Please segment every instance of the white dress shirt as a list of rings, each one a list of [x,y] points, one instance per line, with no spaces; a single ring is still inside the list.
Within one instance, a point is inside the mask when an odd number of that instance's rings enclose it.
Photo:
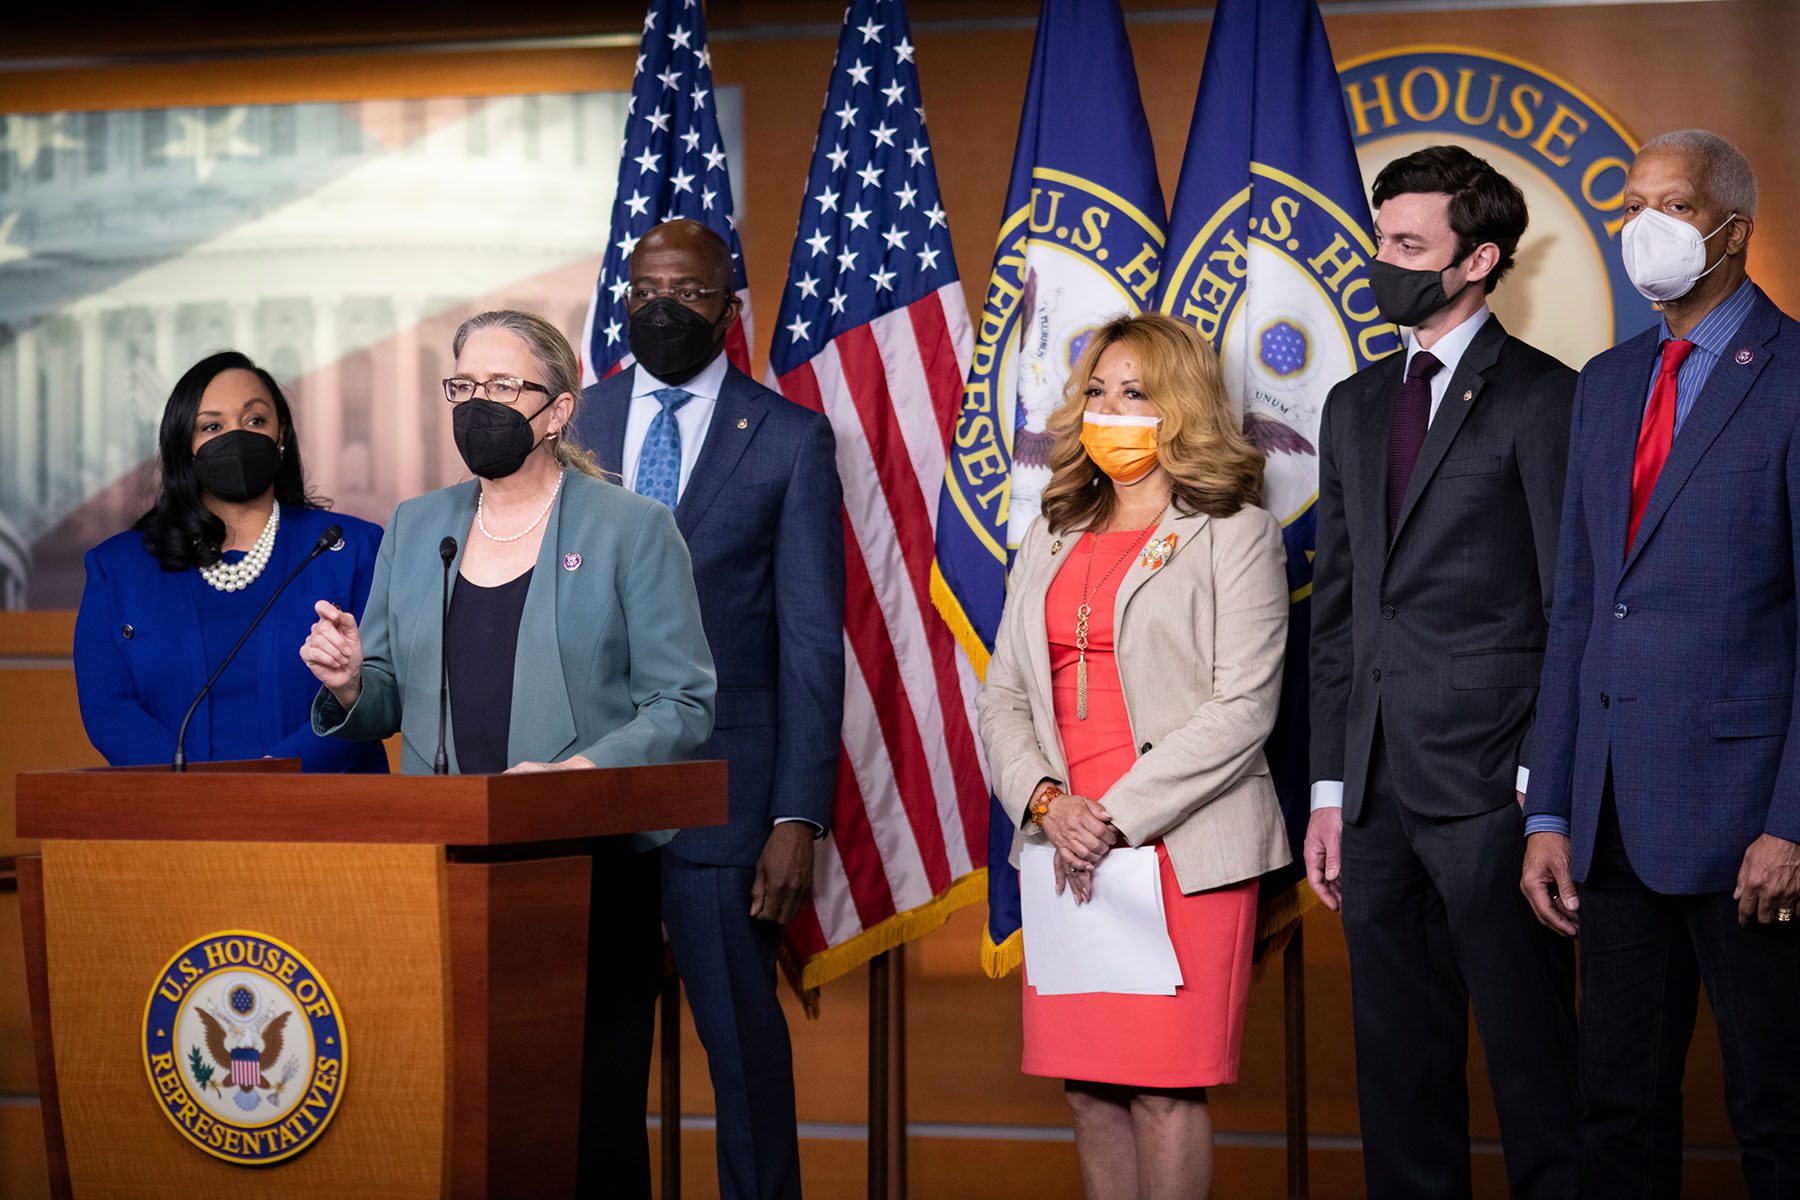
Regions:
[[[643,445],[653,419],[662,411],[662,404],[653,393],[661,389],[678,386],[692,395],[674,414],[681,441],[681,456],[677,496],[683,494],[706,436],[729,365],[727,355],[722,351],[696,376],[682,385],[673,385],[658,379],[640,364],[633,367],[634,377],[623,443],[621,468],[625,487],[636,491],[636,477]]]
[[[1484,303],[1478,310],[1453,329],[1441,336],[1429,350],[1443,365],[1429,380],[1431,402],[1428,423],[1434,420],[1462,357],[1475,337],[1491,316],[1490,310]],[[1343,803],[1343,782],[1339,780],[1318,780],[1311,785],[1310,808],[1316,810],[1323,808],[1341,808]],[[1416,331],[1409,329],[1405,331],[1405,365],[1409,367],[1413,357],[1422,350],[1416,339]],[[1516,785],[1519,791],[1527,790],[1528,768],[1519,766]]]

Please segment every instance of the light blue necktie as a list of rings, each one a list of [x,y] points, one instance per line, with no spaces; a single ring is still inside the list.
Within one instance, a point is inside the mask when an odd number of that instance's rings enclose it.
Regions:
[[[681,434],[675,415],[676,410],[692,398],[692,394],[680,388],[662,388],[651,393],[663,406],[650,423],[640,454],[635,483],[635,492],[663,503],[673,511],[679,499],[681,457]]]

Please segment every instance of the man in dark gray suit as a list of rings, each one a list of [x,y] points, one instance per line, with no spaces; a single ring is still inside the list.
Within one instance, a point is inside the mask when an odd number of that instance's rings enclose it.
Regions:
[[[1573,965],[1568,946],[1537,925],[1517,888],[1523,837],[1518,803],[1547,633],[1575,372],[1504,331],[1485,300],[1509,269],[1528,216],[1520,189],[1463,148],[1439,145],[1389,163],[1373,186],[1379,251],[1370,280],[1384,316],[1406,329],[1405,348],[1333,388],[1322,417],[1311,653],[1313,810],[1303,852],[1310,882],[1327,907],[1341,909],[1349,954],[1366,1182],[1369,1196],[1451,1200],[1471,1195],[1465,1063],[1471,998],[1487,1054],[1511,1188],[1517,1197],[1573,1197],[1576,1187]]]

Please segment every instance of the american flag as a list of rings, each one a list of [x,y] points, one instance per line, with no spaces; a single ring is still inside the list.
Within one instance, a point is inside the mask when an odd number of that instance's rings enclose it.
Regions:
[[[628,111],[616,192],[600,271],[581,340],[585,385],[633,363],[626,338],[630,256],[639,239],[656,224],[674,218],[688,218],[707,225],[726,239],[734,259],[734,289],[742,302],[741,317],[727,335],[727,355],[735,366],[748,373],[752,330],[748,288],[732,198],[728,165],[720,131],[703,16],[697,0],[653,0],[646,15]]]
[[[818,987],[889,947],[938,926],[955,908],[980,898],[989,795],[973,729],[975,677],[930,600],[936,503],[973,342],[935,174],[912,46],[902,0],[854,0],[844,19],[770,357],[770,370],[781,393],[831,419],[844,491],[847,564],[847,683],[841,759],[831,838],[821,844],[813,903],[788,927],[789,947],[803,963],[802,987]]]

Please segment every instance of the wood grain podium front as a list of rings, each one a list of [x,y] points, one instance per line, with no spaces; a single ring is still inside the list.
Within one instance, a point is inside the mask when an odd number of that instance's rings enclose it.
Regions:
[[[52,1187],[57,1196],[253,1194],[260,1196],[567,1196],[574,1191],[591,873],[585,838],[723,823],[727,772],[722,762],[497,776],[300,775],[293,761],[195,766],[187,773],[110,769],[20,774],[17,789],[18,834],[42,839],[41,855],[18,860],[28,980]],[[310,1053],[321,1063],[289,1093],[281,1076]],[[268,1165],[244,1166],[215,1156],[221,1149]]]

